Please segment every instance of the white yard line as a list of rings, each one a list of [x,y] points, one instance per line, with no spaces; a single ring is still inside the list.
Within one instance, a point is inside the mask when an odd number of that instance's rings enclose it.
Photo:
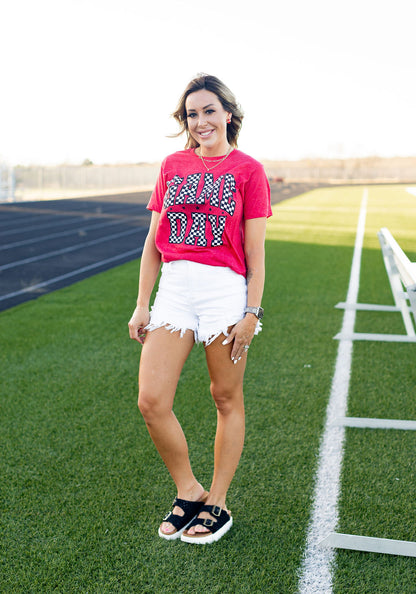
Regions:
[[[345,427],[334,424],[337,418],[346,416],[351,368],[353,341],[343,339],[339,344],[327,413],[325,429],[321,444],[314,497],[314,504],[311,522],[308,533],[306,550],[300,573],[299,594],[330,594],[332,590],[332,566],[334,558],[334,550],[321,547],[319,543],[330,533],[335,531],[338,520],[338,500],[340,488],[340,477],[344,445]],[[347,304],[356,304],[358,296],[362,247],[364,237],[368,192],[366,188],[363,194],[358,223],[347,298]],[[353,334],[356,314],[355,309],[345,309],[341,333]]]

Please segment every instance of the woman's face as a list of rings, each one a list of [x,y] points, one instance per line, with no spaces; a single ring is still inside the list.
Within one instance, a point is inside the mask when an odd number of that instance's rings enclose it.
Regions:
[[[185,106],[189,131],[194,140],[200,145],[202,154],[206,155],[211,154],[212,156],[225,154],[229,147],[227,139],[227,120],[231,117],[231,113],[225,111],[216,94],[210,91],[203,89],[190,94],[186,99]]]

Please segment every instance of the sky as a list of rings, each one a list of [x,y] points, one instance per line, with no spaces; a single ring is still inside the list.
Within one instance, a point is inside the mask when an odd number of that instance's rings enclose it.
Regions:
[[[217,75],[233,91],[245,114],[238,148],[261,160],[295,160],[305,158],[340,158],[374,156],[416,156],[416,0],[145,0],[5,0],[0,7],[0,160],[12,165],[78,163],[88,159],[96,163],[118,163],[159,162],[169,153],[184,148],[185,138],[167,138],[178,129],[171,116],[187,83],[200,72]]]

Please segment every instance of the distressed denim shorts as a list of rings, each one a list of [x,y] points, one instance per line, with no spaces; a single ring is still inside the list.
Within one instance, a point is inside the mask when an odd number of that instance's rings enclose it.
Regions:
[[[149,324],[145,329],[150,331],[163,327],[172,332],[180,331],[182,337],[187,329],[194,331],[195,342],[208,345],[216,339],[220,334],[228,335],[227,329],[236,323],[244,317],[244,309],[247,303],[247,290],[245,277],[226,267],[212,266],[185,260],[180,260],[162,264],[162,272],[156,297],[151,311]],[[262,329],[259,322],[256,329],[256,334]]]

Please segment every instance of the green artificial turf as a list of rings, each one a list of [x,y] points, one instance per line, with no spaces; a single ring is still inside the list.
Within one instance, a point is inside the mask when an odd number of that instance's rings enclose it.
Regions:
[[[165,593],[241,593],[266,592],[288,594],[296,592],[311,510],[318,453],[338,345],[332,338],[340,329],[343,313],[333,306],[346,298],[362,187],[319,189],[278,205],[269,224],[266,252],[267,280],[263,304],[266,312],[262,333],[254,340],[249,356],[245,384],[247,427],[245,449],[227,500],[236,524],[215,546],[194,546],[158,539],[157,529],[175,494],[174,486],[156,452],[137,409],[136,376],[141,348],[128,338],[127,324],[136,298],[138,262],[132,262],[0,314],[1,372],[0,438],[1,442],[0,592]],[[390,433],[349,430],[347,435],[340,522],[345,531],[362,530],[414,539],[414,476],[410,460],[415,436],[408,434],[389,439]],[[409,371],[414,359],[414,345],[368,345],[355,345],[350,414],[383,416],[400,408],[397,417],[414,418],[414,371]],[[210,395],[203,348],[195,346],[180,378],[174,409],[187,435],[195,474],[208,487],[211,478],[216,414]],[[414,565],[407,559],[342,552],[338,555],[334,581],[339,592],[412,592],[383,588],[412,582]],[[369,267],[370,287],[363,285],[366,300],[384,299],[387,281],[382,263]],[[369,238],[362,261],[381,259],[376,242]],[[411,230],[401,236],[408,250],[412,239]],[[392,199],[380,187],[384,206]],[[382,405],[377,397],[382,386],[386,397]],[[410,198],[399,188],[401,204]],[[365,584],[375,583],[380,589],[365,590]],[[395,528],[395,509],[403,516]],[[401,467],[399,475],[388,464]],[[394,211],[397,223],[403,219]],[[372,457],[379,457],[376,469]]]
[[[416,542],[415,518],[416,514],[415,494],[416,474],[415,468],[416,431],[353,429],[346,430],[346,443],[343,469],[338,532],[351,534]],[[381,342],[355,342],[349,396],[348,416],[357,417],[416,420],[416,344]],[[366,230],[362,259],[359,298],[360,303],[394,304],[377,239],[377,231],[382,227],[387,227],[412,261],[416,261],[416,199],[399,185],[369,188]],[[388,593],[413,594],[416,590],[416,564],[413,558],[347,551],[338,551],[333,592],[343,594],[347,592],[365,594]],[[357,312],[355,331],[406,334],[400,314],[381,312]]]

